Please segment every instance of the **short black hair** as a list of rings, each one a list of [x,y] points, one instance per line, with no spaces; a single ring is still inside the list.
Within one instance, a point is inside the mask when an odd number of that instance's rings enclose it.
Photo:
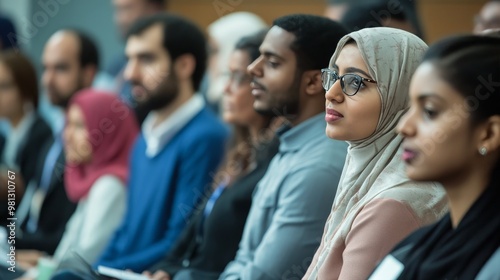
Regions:
[[[260,53],[259,48],[263,41],[268,31],[268,29],[264,29],[266,30],[259,31],[256,33],[242,38],[237,42],[235,46],[235,50],[242,50],[248,52],[250,59],[251,63],[252,62],[257,59],[260,55]]]
[[[169,54],[173,62],[180,56],[186,54],[191,54],[195,59],[196,65],[192,77],[193,88],[198,91],[202,79],[206,68],[207,60],[207,53],[206,40],[201,30],[193,23],[189,20],[181,16],[168,13],[162,13],[147,17],[142,18],[132,25],[126,37],[127,39],[131,36],[139,35],[152,26],[157,24],[161,24],[163,28],[163,47]]]
[[[383,22],[380,21],[381,18],[376,18],[377,14],[376,13],[380,11],[384,11],[387,12],[391,19],[395,19],[400,21],[404,21],[408,20],[406,13],[405,8],[401,6],[398,12],[394,12],[394,13],[387,11],[387,4],[384,0],[380,0],[370,4],[354,4],[348,7],[348,8],[340,21],[343,25],[347,27],[351,32],[366,28],[379,27],[383,27]]]
[[[295,35],[295,40],[290,47],[295,53],[297,58],[298,66],[301,70],[321,69],[329,65],[329,61],[335,50],[338,42],[342,37],[348,33],[346,28],[339,23],[324,17],[312,15],[300,14],[294,14],[278,18],[273,23],[273,25],[281,28]]]
[[[97,46],[95,42],[89,35],[82,31],[78,29],[67,29],[63,31],[73,34],[77,37],[79,46],[79,57],[80,67],[83,68],[87,66],[95,66],[97,70],[99,67],[99,52]]]

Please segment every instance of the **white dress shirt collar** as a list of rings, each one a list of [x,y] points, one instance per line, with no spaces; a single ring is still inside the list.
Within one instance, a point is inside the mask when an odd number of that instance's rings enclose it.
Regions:
[[[177,109],[164,121],[155,127],[153,126],[157,118],[157,113],[153,112],[149,113],[142,125],[142,130],[146,143],[146,155],[151,158],[157,155],[174,136],[193,118],[204,108],[205,104],[203,97],[200,94],[196,93],[185,103]]]

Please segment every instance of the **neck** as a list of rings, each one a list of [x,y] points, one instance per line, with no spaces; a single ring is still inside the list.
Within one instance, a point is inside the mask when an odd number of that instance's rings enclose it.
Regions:
[[[316,100],[311,100],[310,99],[309,104],[304,104],[306,105],[300,107],[299,112],[300,113],[296,115],[292,118],[287,118],[287,120],[293,125],[291,126],[296,126],[305,121],[321,113],[325,113],[325,103],[324,99],[322,100],[317,100],[321,102],[316,102]]]
[[[14,116],[13,116],[9,118],[10,126],[11,124],[12,129],[14,129],[18,128],[18,127],[22,121],[26,114],[22,113],[19,114]]]
[[[446,190],[449,201],[450,214],[452,225],[455,229],[474,203],[484,191],[487,187],[489,178],[488,173],[484,171],[484,169],[479,170],[469,169],[469,171],[466,170],[460,174],[465,174],[461,176],[452,175],[452,178],[441,182]]]
[[[153,125],[154,128],[160,124],[173,114],[172,113],[184,104],[194,95],[194,91],[192,90],[187,89],[186,87],[180,86],[179,89],[179,93],[177,97],[169,104],[166,107],[156,110],[157,115],[157,119]]]
[[[262,134],[266,132],[267,131],[262,131],[265,129],[267,121],[268,120],[264,118],[260,118],[256,121],[252,122],[252,124],[253,125],[249,126],[249,130],[250,138],[253,144],[257,144],[261,135]],[[269,129],[271,128],[266,128]]]

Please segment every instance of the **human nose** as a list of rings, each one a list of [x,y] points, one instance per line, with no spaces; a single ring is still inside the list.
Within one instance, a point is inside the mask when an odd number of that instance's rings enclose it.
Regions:
[[[414,122],[414,114],[412,109],[410,106],[410,108],[401,118],[396,128],[396,131],[404,137],[410,137],[415,135],[416,134],[416,130]]]
[[[263,60],[263,56],[259,56],[256,60],[251,63],[247,68],[247,72],[252,76],[261,77],[263,72],[262,69],[261,64]]]
[[[339,103],[343,102],[343,101],[345,97],[341,86],[340,79],[337,79],[326,92],[325,94],[325,98],[331,102],[335,102]]]
[[[138,80],[140,75],[139,66],[136,62],[129,60],[124,71],[124,79],[128,81],[136,81]]]

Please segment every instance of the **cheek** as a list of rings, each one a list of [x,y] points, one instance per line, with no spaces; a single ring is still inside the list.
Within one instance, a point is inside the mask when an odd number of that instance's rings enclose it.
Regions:
[[[251,94],[251,88],[249,87],[244,87],[242,88],[241,88],[235,93],[233,101],[237,110],[246,110],[250,109],[253,110],[253,106],[254,98]]]
[[[8,92],[4,92],[0,93],[0,114],[3,115],[11,115],[11,114],[16,112],[22,108],[22,102],[20,98],[19,93],[15,90],[9,90]]]
[[[371,135],[376,131],[381,112],[381,102],[377,95],[377,98],[374,98],[370,101],[366,103],[366,110],[360,110],[360,113],[363,114],[363,118],[364,120],[367,137]]]
[[[449,125],[444,122],[439,125],[420,126],[418,136],[415,140],[415,144],[419,150],[418,156],[413,163],[406,167],[409,178],[416,180],[427,180],[438,181],[442,178],[458,172],[466,167],[474,155],[471,148],[473,145],[469,138],[463,136],[468,133],[462,126],[454,129]]]
[[[88,136],[86,132],[80,131],[75,131],[73,139],[73,144],[76,151],[82,158],[86,158],[92,154],[92,146],[88,139]]]
[[[294,72],[293,71],[289,71],[283,70],[285,71],[267,71],[270,73],[267,75],[269,78],[268,89],[271,91],[277,92],[281,93],[289,90],[293,83],[295,78]]]
[[[69,91],[73,89],[77,83],[78,77],[76,73],[70,72],[65,72],[63,73],[59,73],[55,75],[54,80],[55,85],[61,90],[64,91]]]
[[[350,103],[346,111],[347,111],[349,122],[347,129],[348,131],[352,131],[353,135],[347,140],[358,140],[367,138],[373,134],[376,130],[381,110],[381,103],[377,93],[371,93],[364,96],[360,96],[356,99],[348,100],[345,101]]]
[[[144,86],[148,89],[152,90],[157,88],[159,84],[160,84],[166,79],[170,76],[168,72],[165,68],[158,65],[153,65],[151,66],[143,66],[141,72],[142,70],[142,82]]]

